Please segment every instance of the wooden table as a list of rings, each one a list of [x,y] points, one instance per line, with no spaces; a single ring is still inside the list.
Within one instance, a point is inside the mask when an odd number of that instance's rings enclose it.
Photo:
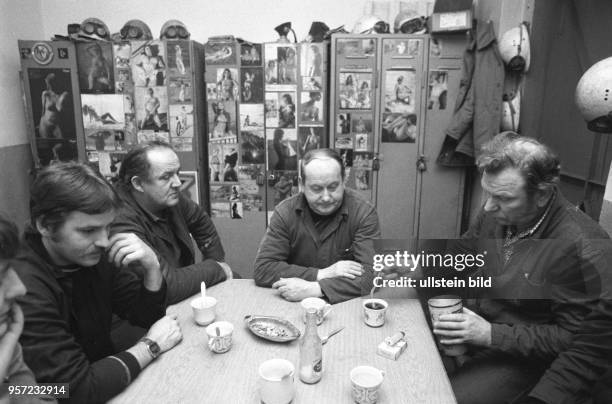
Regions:
[[[258,366],[267,359],[282,358],[290,360],[298,370],[299,352],[299,341],[276,343],[261,339],[252,334],[244,324],[243,318],[246,314],[283,316],[304,331],[300,304],[284,301],[275,290],[255,286],[253,280],[242,279],[224,282],[209,289],[209,295],[218,299],[217,320],[226,320],[234,324],[233,348],[225,354],[214,354],[208,349],[205,328],[194,324],[189,299],[168,308],[168,313],[177,313],[183,332],[183,341],[173,349],[163,354],[143,371],[125,391],[114,399],[111,403],[189,403],[258,404]],[[419,302],[408,298],[390,299],[385,326],[372,329],[363,323],[362,299],[358,298],[335,305],[325,321],[318,329],[322,337],[338,326],[345,326],[344,330],[331,338],[323,348],[323,377],[319,383],[312,385],[303,384],[295,373],[296,394],[293,404],[334,404],[351,403],[349,371],[357,365],[370,365],[386,371],[386,376],[379,394],[379,404],[430,403],[456,403],[455,399]],[[384,358],[376,354],[376,345],[398,330],[406,330],[408,347],[397,361]]]

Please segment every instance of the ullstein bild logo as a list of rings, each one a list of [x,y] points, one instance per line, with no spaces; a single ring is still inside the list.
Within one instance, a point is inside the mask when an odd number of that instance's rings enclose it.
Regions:
[[[41,42],[33,45],[32,50],[32,54],[33,58],[38,64],[45,65],[49,64],[52,60],[54,55],[52,47],[46,43]]]

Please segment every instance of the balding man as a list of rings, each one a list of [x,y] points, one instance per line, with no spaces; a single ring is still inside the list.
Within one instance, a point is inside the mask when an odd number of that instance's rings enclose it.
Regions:
[[[257,285],[278,288],[282,297],[291,301],[298,301],[308,297],[324,297],[332,303],[341,302],[368,293],[372,287],[372,273],[373,239],[380,237],[379,222],[374,206],[362,198],[354,191],[344,187],[344,166],[338,153],[329,149],[316,149],[305,154],[301,163],[301,192],[279,204],[272,215],[268,229],[260,245],[256,259],[254,277]]]

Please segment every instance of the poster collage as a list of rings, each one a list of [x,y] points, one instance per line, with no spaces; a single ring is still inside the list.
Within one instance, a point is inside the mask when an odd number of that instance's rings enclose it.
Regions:
[[[211,207],[212,216],[239,219],[246,213],[252,211],[264,211],[266,206],[271,208],[283,200],[298,192],[298,161],[307,151],[325,146],[323,72],[325,52],[324,44],[306,44],[302,45],[273,43],[263,44],[243,43],[237,46],[233,43],[210,43],[206,45],[208,119],[209,123],[208,134]]]
[[[211,216],[238,219],[242,219],[247,211],[264,211],[263,187],[265,152],[264,146],[263,77],[262,50],[260,44],[247,44],[237,45],[234,41],[228,42],[208,42],[205,46],[206,80],[206,93],[208,109],[208,152],[211,211]]]
[[[363,191],[372,189],[372,164],[374,155],[375,139],[373,131],[374,105],[373,94],[373,65],[376,52],[376,41],[372,39],[338,39],[336,51],[339,56],[354,63],[348,63],[338,70],[336,79],[337,98],[337,112],[335,117],[334,146],[340,153],[345,167],[345,175],[346,186]]]
[[[101,173],[112,181],[116,180],[123,157],[131,145],[152,140],[162,140],[169,143],[178,151],[193,151],[194,119],[192,92],[193,86],[188,41],[162,41],[154,40],[111,43],[98,42],[77,44],[77,59],[86,149],[88,161],[98,164]],[[192,181],[197,185],[197,178]],[[191,182],[190,177],[185,180]]]

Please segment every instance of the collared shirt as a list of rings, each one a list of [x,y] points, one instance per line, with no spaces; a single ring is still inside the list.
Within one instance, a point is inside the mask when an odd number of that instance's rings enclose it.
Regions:
[[[331,278],[320,280],[319,284],[323,293],[332,304],[369,293],[372,286],[372,258],[374,253],[373,240],[380,237],[378,217],[373,205],[359,196],[355,191],[346,188],[342,204],[330,220],[325,222],[321,229],[317,230],[310,213],[306,198],[301,193],[280,203],[275,210],[266,233],[260,245],[255,262],[254,278],[257,285],[269,287],[280,278],[298,277],[310,281],[317,281],[317,272],[341,260],[353,260],[361,263],[364,268],[364,275],[353,280],[346,278]]]

